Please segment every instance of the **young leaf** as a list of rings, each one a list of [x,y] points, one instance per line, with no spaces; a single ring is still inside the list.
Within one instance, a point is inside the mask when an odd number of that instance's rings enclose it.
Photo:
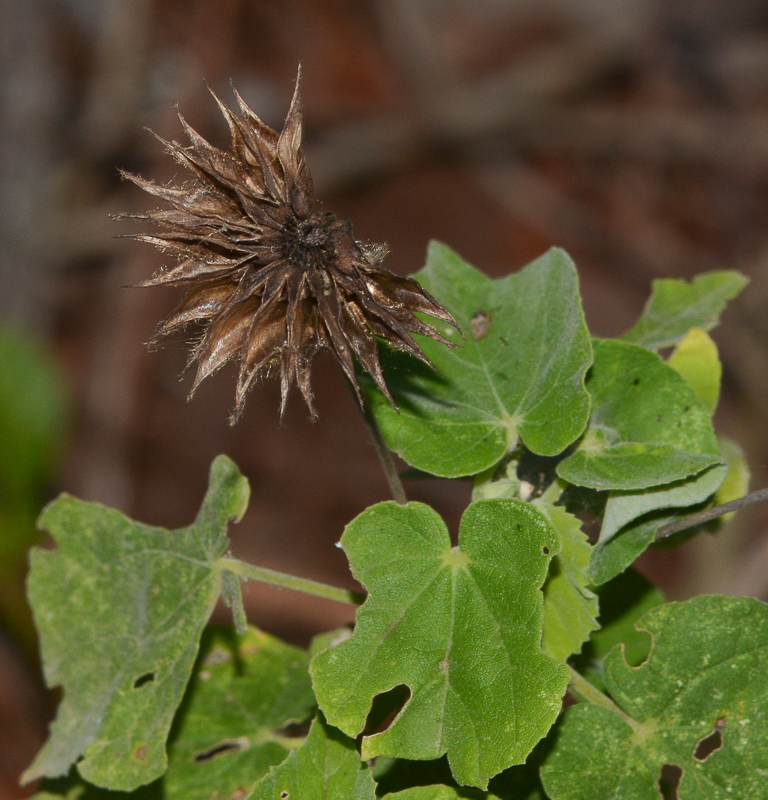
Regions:
[[[300,748],[292,753],[280,766],[274,767],[254,788],[246,800],[308,800],[315,798],[326,800],[375,800],[375,784],[367,765],[360,760],[353,741],[326,723],[319,714],[313,722],[309,734]]]
[[[543,584],[551,556],[559,550],[558,539],[544,515],[529,504],[517,500],[497,499],[471,503],[462,520],[458,547],[452,548],[448,531],[439,516],[426,505],[381,503],[363,512],[347,528],[341,540],[355,577],[370,591],[351,638],[315,656],[310,667],[316,696],[329,721],[353,737],[362,731],[374,697],[402,684],[410,689],[410,699],[386,731],[362,738],[362,758],[384,755],[414,759],[435,759],[447,752],[452,772],[458,783],[486,788],[488,779],[512,764],[522,763],[537,741],[544,736],[558,714],[567,677],[566,669],[541,652],[542,598],[539,588]]]
[[[574,484],[600,490],[639,490],[670,483],[697,474],[719,462],[720,458],[710,416],[704,404],[681,376],[658,356],[639,346],[615,340],[595,340],[594,345],[595,360],[587,382],[592,399],[589,426],[575,453],[560,463],[557,468],[558,476]],[[600,541],[610,538],[617,529],[607,531],[604,525]]]
[[[591,548],[577,518],[558,506],[537,500],[532,503],[548,518],[560,539],[560,552],[553,558],[544,588],[544,620],[542,646],[544,652],[559,661],[564,662],[574,653],[578,652],[593,630],[597,629],[598,598],[588,587],[591,581],[589,571]]]
[[[699,275],[690,283],[680,279],[662,279],[654,281],[651,295],[638,322],[623,335],[623,339],[653,350],[674,345],[681,341],[693,326],[709,331],[719,323],[719,317],[729,300],[735,298],[748,283],[748,278],[736,271],[714,271]]]
[[[604,665],[605,684],[619,708],[615,711],[585,702],[567,710],[552,749],[541,770],[545,790],[553,800],[583,800],[587,786],[590,800],[606,800],[619,797],[637,800],[658,800],[660,771],[665,764],[676,765],[683,771],[678,794],[688,800],[711,800],[765,797],[768,761],[768,605],[750,598],[704,596],[685,602],[658,606],[645,615],[637,626],[651,633],[654,643],[647,661],[636,668],[625,663],[620,648],[613,648]]]
[[[670,356],[667,362],[671,367],[681,374],[694,389],[705,404],[710,414],[715,412],[719,399],[722,368],[716,344],[706,332],[700,328],[691,328]]]
[[[443,332],[461,346],[453,350],[426,338],[419,342],[434,366],[434,370],[403,354],[389,353],[385,366],[386,380],[401,410],[398,415],[379,392],[370,388],[370,399],[387,443],[411,465],[439,476],[454,477],[478,473],[498,462],[521,438],[528,448],[538,454],[553,455],[560,453],[583,432],[589,411],[589,400],[583,379],[593,357],[579,297],[578,278],[572,260],[561,250],[553,249],[517,273],[494,282],[468,264],[446,246],[435,242],[430,245],[426,267],[415,275],[421,284],[450,310],[466,334],[464,342],[450,327]]]
[[[212,463],[209,489],[194,524],[174,532],[133,522],[118,511],[63,495],[45,509],[38,524],[50,532],[57,544],[56,550],[32,550],[28,591],[40,637],[46,684],[63,687],[64,695],[47,741],[22,780],[65,775],[79,757],[78,768],[84,779],[103,787],[129,791],[162,775],[167,765],[165,744],[173,717],[183,695],[197,654],[200,636],[220,593],[221,571],[216,562],[228,547],[227,521],[240,519],[247,505],[249,486],[232,461],[221,455]]]

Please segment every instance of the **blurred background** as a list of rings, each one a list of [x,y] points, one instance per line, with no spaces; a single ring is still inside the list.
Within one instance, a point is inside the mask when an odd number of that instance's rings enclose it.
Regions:
[[[179,299],[176,291],[121,288],[148,278],[163,262],[151,247],[115,238],[138,229],[109,215],[146,210],[153,200],[117,175],[119,167],[161,181],[185,177],[145,126],[170,139],[183,137],[174,106],[213,144],[227,146],[225,125],[204,83],[231,102],[230,80],[263,119],[278,129],[287,111],[299,61],[304,67],[305,151],[319,196],[330,210],[353,220],[358,238],[391,244],[387,267],[404,275],[421,267],[429,239],[440,238],[493,277],[516,270],[554,244],[567,248],[579,267],[588,325],[596,335],[618,335],[636,321],[655,277],[690,277],[705,270],[736,268],[753,279],[714,334],[724,363],[724,389],[716,423],[746,450],[756,489],[768,483],[768,2],[762,0],[0,0],[0,524],[0,800],[28,796],[15,783],[44,739],[54,702],[43,688],[21,584],[36,514],[59,490],[111,505],[147,523],[179,528],[193,519],[206,487],[209,464],[217,453],[230,454],[252,483],[251,509],[232,533],[235,555],[322,581],[352,587],[343,553],[334,546],[347,522],[369,504],[387,498],[387,489],[358,412],[334,361],[321,355],[312,372],[319,418],[314,424],[296,392],[281,425],[277,384],[267,381],[252,392],[242,422],[228,426],[234,395],[234,369],[205,381],[193,403],[185,403],[190,380],[178,381],[187,353],[180,344],[149,354],[142,344]],[[768,597],[768,532],[764,505],[741,512],[721,537],[702,536],[677,551],[647,553],[639,564],[673,599],[711,591]],[[301,645],[317,632],[351,620],[351,608],[252,583],[244,588],[250,621]],[[471,492],[468,482],[410,481],[408,495],[436,506],[454,531]]]

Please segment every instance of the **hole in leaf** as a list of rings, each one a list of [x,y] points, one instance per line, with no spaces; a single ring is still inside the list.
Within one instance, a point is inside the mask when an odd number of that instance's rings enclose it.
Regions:
[[[546,546],[543,546],[542,549],[542,553],[545,555],[549,555],[550,553],[550,548]]]
[[[671,764],[664,764],[661,769],[658,783],[661,796],[666,800],[679,800],[678,789],[683,774],[683,770],[679,766]]]
[[[366,737],[387,730],[394,720],[410,699],[411,693],[408,686],[401,684],[376,696],[372,703],[363,733]]]
[[[695,759],[702,762],[707,760],[710,755],[722,747],[723,743],[722,731],[726,728],[726,720],[724,717],[717,720],[715,723],[713,732],[699,741],[695,749],[694,754]]]
[[[249,740],[244,737],[239,737],[241,738],[225,740],[212,747],[199,752],[193,756],[192,761],[195,763],[205,763],[223,755],[227,753],[241,751],[247,748],[250,744]]]
[[[292,738],[306,737],[308,734],[312,719],[301,722],[291,721],[282,726],[279,730],[282,735]]]
[[[281,800],[286,800],[290,797],[289,792],[284,790],[280,794],[280,796]]]
[[[155,680],[156,676],[156,672],[149,672],[140,676],[134,681],[133,688],[138,689],[142,687],[142,686]]]

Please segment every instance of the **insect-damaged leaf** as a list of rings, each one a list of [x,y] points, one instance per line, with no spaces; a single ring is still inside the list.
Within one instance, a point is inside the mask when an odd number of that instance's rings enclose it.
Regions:
[[[558,538],[543,514],[529,504],[517,500],[497,499],[472,503],[462,518],[458,547],[452,548],[446,525],[432,509],[416,502],[403,507],[389,501],[366,510],[348,526],[341,540],[355,577],[370,590],[350,639],[320,653],[312,660],[311,673],[318,702],[329,721],[353,737],[363,730],[374,697],[403,684],[411,691],[405,706],[387,730],[362,739],[362,758],[384,755],[414,759],[435,759],[447,752],[453,775],[459,783],[485,788],[489,778],[511,765],[521,763],[557,717],[567,680],[567,670],[541,652],[542,598],[540,590],[551,558],[559,548]]]
[[[427,266],[414,277],[454,315],[467,339],[447,327],[441,332],[460,346],[452,350],[429,339],[418,339],[435,370],[404,354],[390,352],[385,359],[385,377],[401,412],[395,413],[381,394],[370,387],[371,402],[386,440],[408,463],[427,472],[448,477],[476,474],[498,462],[520,437],[528,448],[538,454],[553,455],[560,453],[583,432],[589,411],[589,400],[583,380],[593,356],[582,310],[575,267],[565,252],[554,248],[516,274],[492,281],[444,245],[434,242],[429,247]]]
[[[32,552],[28,591],[40,637],[45,676],[48,686],[63,686],[64,696],[46,743],[22,779],[65,776],[75,760],[84,779],[107,788],[129,791],[162,775],[167,765],[165,745],[172,719],[185,691],[198,650],[201,632],[220,593],[221,569],[216,562],[228,547],[227,522],[241,518],[247,505],[248,483],[230,460],[221,455],[212,465],[209,489],[195,523],[174,532],[134,522],[116,510],[63,495],[48,506],[38,523],[54,537],[58,547],[52,551],[36,549]]]
[[[606,686],[622,713],[585,702],[567,710],[553,747],[541,771],[545,789],[552,800],[583,800],[587,786],[590,800],[606,800],[619,797],[634,800],[658,800],[660,771],[666,763],[683,769],[678,795],[686,800],[717,800],[766,797],[768,774],[768,605],[750,598],[704,596],[685,602],[657,606],[640,619],[637,627],[648,631],[654,639],[648,660],[637,668],[626,665],[620,648],[613,648],[602,668]]]
[[[310,800],[316,798],[326,800],[375,800],[375,784],[369,768],[360,759],[353,742],[342,733],[328,725],[319,714],[312,724],[309,734],[301,747],[292,753],[280,766],[274,767],[254,788],[247,800]]]

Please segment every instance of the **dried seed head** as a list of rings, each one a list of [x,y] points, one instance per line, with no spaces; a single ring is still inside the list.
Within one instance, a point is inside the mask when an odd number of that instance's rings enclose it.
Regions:
[[[180,186],[162,186],[130,174],[124,175],[147,192],[170,204],[171,208],[133,217],[155,224],[160,232],[131,236],[177,255],[177,264],[156,274],[140,286],[178,286],[186,290],[178,307],[159,324],[149,344],[196,323],[205,332],[191,350],[188,367],[197,367],[190,398],[202,381],[232,359],[240,362],[233,422],[238,419],[253,381],[274,366],[281,376],[281,414],[294,381],[315,417],[309,367],[319,350],[331,351],[362,401],[353,361],[356,356],[394,407],[394,403],[382,375],[377,337],[429,363],[411,334],[423,334],[453,347],[452,343],[414,315],[419,311],[455,326],[455,319],[413,279],[398,276],[381,267],[387,246],[363,244],[354,239],[350,222],[314,208],[311,178],[301,150],[302,114],[298,81],[284,128],[279,134],[261,121],[235,90],[240,114],[235,114],[213,95],[230,128],[231,148],[227,153],[210,145],[179,116],[190,143],[187,147],[162,140],[171,156],[192,173],[192,181]]]

